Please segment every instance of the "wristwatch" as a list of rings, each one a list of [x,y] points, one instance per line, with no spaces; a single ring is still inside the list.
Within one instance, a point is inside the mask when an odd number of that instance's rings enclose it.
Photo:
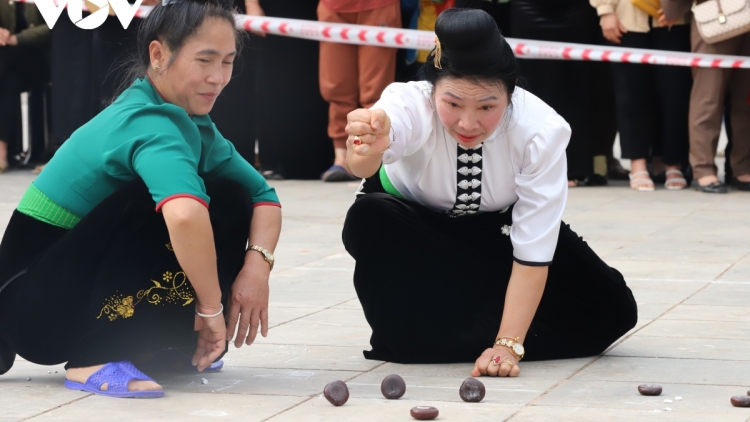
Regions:
[[[500,337],[495,341],[494,345],[503,346],[509,348],[519,361],[524,357],[525,351],[524,347],[520,342],[520,338]]]
[[[273,269],[275,260],[274,255],[268,250],[262,247],[255,245],[251,245],[250,244],[249,249],[259,252],[264,256],[264,260],[269,263],[271,270]]]

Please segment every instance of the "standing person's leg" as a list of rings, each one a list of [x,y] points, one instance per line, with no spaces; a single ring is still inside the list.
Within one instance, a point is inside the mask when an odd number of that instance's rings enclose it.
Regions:
[[[379,99],[384,89],[390,84],[394,82],[396,65],[396,49],[390,48],[366,46],[358,46],[358,53],[359,104],[364,108],[369,108]],[[359,13],[357,20],[357,24],[363,25],[397,27],[401,25],[400,3],[397,2],[387,6]]]
[[[691,90],[689,118],[690,160],[694,176],[697,180],[701,190],[708,193],[727,193],[726,186],[721,185],[717,176],[717,168],[715,164],[715,156],[720,135],[724,101],[731,69],[699,68],[692,69],[693,77],[693,85]],[[694,20],[691,24],[691,51],[695,53],[708,54],[733,54],[736,50],[738,37],[713,44],[706,43],[700,35]]]
[[[354,45],[328,42],[320,42],[320,90],[323,97],[329,104],[329,118],[328,133],[333,142],[335,155],[334,165],[323,176],[323,181],[341,181],[354,180],[357,178],[350,174],[346,165],[346,144],[347,136],[345,129],[347,122],[347,114],[359,106],[358,63],[358,46]],[[357,22],[357,13],[338,13],[330,10],[320,2],[318,9],[318,19],[322,22],[346,23],[353,24]]]
[[[19,124],[20,114],[20,93],[19,89],[20,83],[20,76],[17,71],[11,64],[17,60],[16,51],[11,49],[14,47],[0,47],[0,116],[4,116],[0,120],[0,173],[6,172],[8,165],[8,148],[10,142],[15,141],[16,135],[16,129]]]
[[[670,66],[654,66],[654,70],[659,107],[659,135],[662,140],[662,158],[666,168],[666,178],[665,187],[672,190],[683,189],[689,185],[689,181],[682,172],[684,165],[688,163],[689,143],[688,120],[690,93],[692,86],[692,77],[689,69],[684,67]],[[688,52],[690,47],[690,30],[688,25],[680,25],[670,28],[655,28],[651,29],[656,49],[669,51]]]
[[[614,81],[617,117],[617,121],[623,158],[631,159],[630,187],[642,191],[654,191],[654,184],[648,173],[646,160],[656,139],[656,109],[654,89],[654,69],[650,66],[640,64],[620,63],[612,64]],[[634,48],[650,48],[652,34],[629,32],[622,36],[622,46]]]
[[[51,103],[51,125],[52,131],[51,148],[55,150],[76,130],[96,115],[98,111],[98,104],[93,75],[92,51],[93,32],[76,27],[69,19],[59,19],[51,32],[52,39],[51,50],[51,76],[52,80]]]
[[[734,69],[729,84],[731,103],[731,129],[733,133],[732,138],[733,142],[730,156],[732,172],[734,176],[732,182],[739,190],[750,191],[750,71],[743,69]],[[750,34],[738,37],[741,44],[735,53],[744,56],[750,56]]]
[[[525,79],[527,86],[521,85],[556,110],[571,125],[572,133],[566,152],[568,163],[568,174],[569,186],[576,186],[582,183],[602,184],[607,182],[599,178],[593,177],[592,130],[592,98],[590,90],[592,66],[590,62],[520,59],[521,80]],[[518,0],[510,3],[511,19],[510,18],[511,31],[515,37],[533,39],[555,39],[556,41],[586,43],[590,42],[590,32],[589,27],[591,14],[596,12],[586,3],[582,9],[574,5],[566,5],[558,6],[551,3],[543,5],[539,2]],[[557,10],[561,6],[564,10]]]

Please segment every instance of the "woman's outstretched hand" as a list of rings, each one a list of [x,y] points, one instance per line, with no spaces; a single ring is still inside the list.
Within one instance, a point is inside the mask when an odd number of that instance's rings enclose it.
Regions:
[[[224,351],[226,347],[226,328],[224,316],[221,314],[215,317],[207,318],[196,315],[194,328],[198,333],[198,341],[196,350],[192,359],[192,364],[202,371],[212,364]],[[203,309],[200,304],[196,306],[197,312],[211,315],[215,313],[220,309]]]
[[[358,156],[368,156],[381,154],[385,152],[390,145],[390,135],[391,123],[390,119],[383,109],[358,109],[349,113],[347,117],[348,121],[346,131],[348,135],[347,143]]]
[[[475,366],[471,374],[472,377],[485,376],[516,377],[520,374],[520,370],[517,359],[509,349],[501,346],[486,349],[476,361]]]

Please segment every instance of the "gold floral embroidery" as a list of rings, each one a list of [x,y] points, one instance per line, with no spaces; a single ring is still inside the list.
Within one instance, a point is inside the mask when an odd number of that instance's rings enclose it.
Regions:
[[[150,280],[154,285],[147,289],[141,290],[136,294],[136,302],[133,296],[127,296],[125,297],[121,294],[114,295],[105,301],[105,303],[97,319],[99,319],[106,314],[109,320],[113,321],[120,317],[127,318],[133,316],[135,308],[144,299],[149,303],[156,305],[167,303],[172,304],[181,304],[185,307],[194,301],[194,291],[190,285],[184,272],[180,272],[174,273],[167,271],[162,276],[163,283],[156,280]]]

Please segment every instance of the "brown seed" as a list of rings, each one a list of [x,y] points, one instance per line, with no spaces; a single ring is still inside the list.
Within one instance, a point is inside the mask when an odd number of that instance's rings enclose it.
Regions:
[[[650,396],[657,396],[661,394],[662,392],[662,387],[658,385],[639,385],[638,388],[639,393],[643,395]]]
[[[460,387],[459,392],[460,398],[466,402],[480,402],[485,396],[486,390],[484,384],[480,381],[474,378],[470,377],[465,380]]]
[[[384,397],[388,399],[398,399],[402,397],[405,393],[406,389],[406,385],[404,380],[400,376],[395,374],[391,374],[384,378],[381,384],[381,391]]]
[[[324,396],[329,402],[335,406],[341,406],[347,402],[349,397],[349,393],[348,389],[346,385],[343,381],[335,381],[326,385],[324,389]]]
[[[736,407],[750,407],[750,396],[735,396],[730,399],[731,404]]]
[[[434,419],[438,416],[439,412],[437,408],[428,406],[416,406],[411,409],[410,413],[413,418],[419,420],[430,420]]]

